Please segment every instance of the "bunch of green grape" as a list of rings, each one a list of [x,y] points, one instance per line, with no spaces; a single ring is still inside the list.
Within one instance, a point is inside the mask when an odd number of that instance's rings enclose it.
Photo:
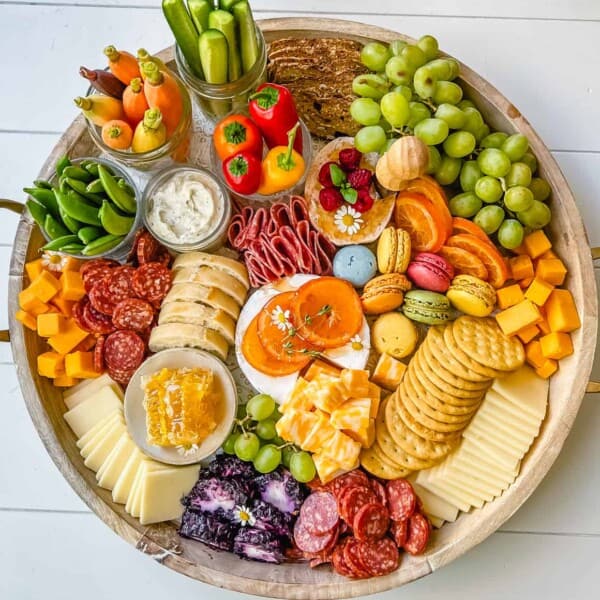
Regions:
[[[387,45],[378,42],[366,43],[361,52],[361,62],[374,73],[357,76],[353,82],[353,92],[359,97],[353,101],[350,110],[352,118],[363,126],[355,136],[355,146],[359,151],[384,153],[400,136],[413,134],[429,146],[429,162],[427,170],[441,185],[451,186],[459,181],[463,192],[450,200],[450,209],[453,215],[473,219],[490,235],[496,233],[499,242],[504,248],[515,249],[522,241],[526,229],[541,229],[550,222],[551,212],[544,202],[550,195],[550,186],[545,180],[534,176],[537,168],[535,156],[529,151],[527,138],[520,134],[492,133],[481,114],[470,100],[464,99],[462,87],[454,81],[459,73],[459,63],[452,58],[439,57],[438,42],[433,36],[425,35],[414,45],[398,39]]]
[[[281,464],[288,468],[291,474],[297,481],[305,483],[310,481],[316,476],[316,469],[311,455],[305,451],[301,451],[277,436],[276,425],[281,415],[273,398],[266,394],[258,394],[250,399],[245,405],[239,405],[234,428],[221,447],[226,454],[235,455],[240,459],[247,462],[252,462],[255,469],[261,473],[269,473],[275,470]]]

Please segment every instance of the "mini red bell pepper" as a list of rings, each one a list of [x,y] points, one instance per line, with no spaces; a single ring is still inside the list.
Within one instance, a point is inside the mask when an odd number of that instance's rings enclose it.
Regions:
[[[228,116],[223,119],[216,125],[213,137],[215,148],[220,159],[224,160],[230,156],[246,150],[249,151],[260,159],[263,153],[263,142],[261,133],[258,127],[248,116],[238,114]]]
[[[227,185],[235,192],[246,195],[254,194],[258,189],[260,184],[262,171],[261,161],[251,151],[242,151],[227,158],[222,165],[223,171]]]
[[[293,97],[289,89],[284,86],[273,83],[266,83],[259,86],[255,93],[250,96],[249,105],[250,116],[261,131],[268,147],[287,146],[288,138],[288,133],[298,121],[297,111]],[[302,154],[302,133],[299,129],[294,144],[294,148],[298,153]]]

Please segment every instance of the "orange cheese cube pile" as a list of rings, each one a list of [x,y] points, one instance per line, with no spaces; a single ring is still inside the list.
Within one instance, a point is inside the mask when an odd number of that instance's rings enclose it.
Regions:
[[[361,449],[372,446],[375,434],[374,423],[380,400],[380,388],[369,380],[369,372],[365,370],[345,369],[339,371],[325,363],[314,365],[305,373],[308,378],[299,377],[294,388],[280,408],[283,415],[276,424],[277,433],[283,439],[294,443],[304,450],[312,452],[319,477],[325,483],[344,472],[357,468]]]
[[[573,346],[570,333],[580,327],[580,320],[571,291],[558,287],[564,284],[567,274],[567,268],[553,250],[550,240],[542,230],[537,230],[525,237],[522,245],[515,251],[518,255],[508,260],[513,282],[497,290],[497,300],[500,311],[496,315],[497,322],[507,336],[517,335],[525,345],[527,362],[534,368],[539,376],[547,378],[557,371],[559,360],[573,354]]]

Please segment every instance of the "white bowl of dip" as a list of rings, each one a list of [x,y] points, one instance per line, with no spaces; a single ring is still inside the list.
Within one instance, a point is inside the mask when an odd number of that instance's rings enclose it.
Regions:
[[[163,244],[174,251],[181,252],[197,250],[210,251],[222,246],[226,238],[228,225],[231,217],[231,205],[229,193],[222,183],[207,170],[189,165],[171,167],[160,172],[150,180],[145,190],[142,201],[142,211],[145,227]]]

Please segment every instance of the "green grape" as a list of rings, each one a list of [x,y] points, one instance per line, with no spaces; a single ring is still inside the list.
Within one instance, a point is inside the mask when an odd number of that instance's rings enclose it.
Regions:
[[[533,176],[536,173],[538,165],[537,166],[537,161],[536,157],[532,153],[528,151],[521,157],[520,161],[528,165]]]
[[[453,59],[445,58],[433,60],[424,65],[435,78],[439,80],[450,81],[454,79],[458,76],[459,68],[458,62]]]
[[[249,432],[245,432],[236,439],[234,445],[234,451],[238,458],[244,461],[252,461],[256,456],[260,448],[260,439],[253,433]]]
[[[384,94],[388,92],[390,86],[388,81],[379,75],[373,74],[366,74],[355,77],[352,84],[352,92],[358,96],[376,99],[380,99]]]
[[[371,71],[380,72],[384,71],[387,60],[393,55],[387,45],[377,42],[369,42],[363,46],[360,55],[361,62]]]
[[[247,412],[253,420],[260,421],[268,418],[271,414],[276,406],[273,398],[267,394],[257,394],[247,402]]]
[[[275,421],[268,419],[267,420],[259,421],[257,424],[255,431],[259,438],[263,440],[271,440],[276,437],[277,433],[275,426]]]
[[[282,414],[279,409],[279,405],[277,404],[276,404],[274,409],[268,418],[276,422],[277,421],[281,418]]]
[[[296,451],[293,446],[285,446],[282,450],[282,463],[285,467],[289,469],[291,457],[296,453]]]
[[[428,67],[426,64],[425,66],[421,67],[414,73],[413,82],[413,86],[416,93],[423,99],[431,98],[435,91],[437,83],[437,78]]]
[[[520,212],[525,211],[531,207],[534,201],[534,197],[533,194],[529,188],[522,186],[516,186],[508,189],[504,196],[504,203],[507,209],[514,212]]]
[[[293,477],[299,482],[306,483],[314,479],[316,472],[314,462],[311,455],[304,451],[297,452],[291,456],[289,469]]]
[[[354,140],[355,146],[362,153],[376,152],[383,148],[386,143],[387,137],[383,128],[379,125],[362,127],[357,133]]]
[[[473,220],[479,226],[489,235],[493,234],[501,225],[505,217],[505,212],[499,205],[486,205],[478,211]]]
[[[450,211],[453,216],[468,218],[476,214],[482,208],[482,201],[472,192],[465,192],[460,194],[459,194],[450,199],[449,206]]]
[[[494,132],[486,136],[482,139],[480,144],[482,148],[500,148],[504,142],[508,138],[508,134],[501,132]]]
[[[223,444],[222,448],[225,453],[231,455],[235,454],[235,443],[240,435],[240,432],[233,432],[228,436]]]
[[[526,187],[530,185],[532,177],[531,175],[531,171],[528,165],[522,162],[516,162],[511,165],[511,168],[505,179],[506,187],[522,186]]]
[[[387,140],[385,145],[381,151],[382,154],[386,153],[388,151],[395,141],[396,141],[400,138],[394,137],[392,137]]]
[[[237,407],[236,412],[236,418],[240,420],[244,419],[247,415],[247,404],[243,404],[239,403]]]
[[[434,146],[428,146],[429,152],[429,159],[428,166],[426,172],[428,174],[434,174],[439,168],[441,164],[441,159],[442,161],[441,155],[438,149]]]
[[[409,102],[410,113],[410,117],[407,125],[409,128],[414,130],[415,126],[420,122],[431,117],[431,112],[428,107],[424,104],[420,102]]]
[[[475,150],[476,142],[474,135],[466,131],[457,131],[450,134],[443,143],[443,149],[449,157],[461,158],[470,154]]]
[[[390,82],[395,85],[410,85],[414,72],[414,70],[402,56],[392,56],[387,62],[385,66],[385,73]]]
[[[410,109],[408,100],[399,92],[389,92],[381,98],[380,103],[381,114],[389,122],[392,127],[397,128],[404,126],[408,121],[410,117]],[[357,101],[355,100],[353,104]]]
[[[505,140],[501,147],[501,148],[510,159],[513,162],[519,161],[527,151],[529,146],[527,138],[522,134],[517,133],[510,136]]]
[[[541,178],[536,177],[532,179],[528,187],[532,192],[535,200],[541,201],[545,201],[549,197],[551,193],[551,188],[548,182]]]
[[[472,108],[476,109],[475,105],[472,101],[467,99],[462,99],[457,105],[457,107],[464,111],[467,108]]]
[[[479,167],[484,174],[493,176],[494,177],[504,177],[510,170],[511,162],[507,155],[502,150],[493,148],[485,148],[479,155],[477,159]]]
[[[425,54],[418,46],[410,45],[406,45],[402,50],[400,54],[404,59],[409,66],[414,70],[424,65],[427,61]]]
[[[386,136],[391,132],[393,128],[391,124],[385,119],[384,120],[383,116],[377,124],[383,129],[386,134]]]
[[[458,104],[462,98],[463,92],[461,87],[457,84],[450,81],[438,80],[432,97],[434,102],[437,104],[448,103],[454,105]]]
[[[428,61],[435,59],[438,55],[439,48],[437,39],[430,35],[424,35],[418,40],[417,44],[420,49],[424,52],[425,56]]]
[[[477,160],[470,160],[463,163],[460,174],[460,184],[463,191],[466,192],[474,191],[477,182],[483,175],[477,164]]]
[[[435,113],[435,117],[446,121],[450,129],[461,129],[466,121],[466,116],[463,111],[456,106],[447,103],[443,103],[438,106]]]
[[[462,164],[462,160],[459,158],[454,158],[443,154],[441,163],[434,175],[437,182],[441,185],[451,185],[458,178]]]
[[[497,178],[486,175],[477,180],[474,189],[475,193],[480,199],[489,204],[498,202],[502,198],[503,190],[501,183]]]
[[[474,135],[476,135],[480,129],[484,124],[483,118],[481,114],[477,109],[468,107],[463,109],[463,111],[466,116],[465,123],[462,129],[468,131]]]
[[[522,225],[517,219],[507,219],[501,224],[497,234],[498,241],[500,245],[507,249],[514,249],[521,245],[524,235],[524,230]]]
[[[273,444],[274,444],[277,446],[283,446],[288,443],[287,442],[287,441],[282,438],[278,436],[277,436],[271,440]]]
[[[412,99],[413,93],[412,89],[408,86],[404,85],[399,85],[394,87],[391,91],[396,92],[402,94],[406,99],[409,103]]]
[[[379,123],[382,114],[379,103],[370,98],[357,98],[352,103],[350,107],[350,115],[355,121],[362,125],[375,125]]]
[[[393,56],[399,56],[401,53],[404,47],[408,45],[406,41],[398,39],[397,39],[390,42],[389,47],[390,51]]]
[[[274,471],[281,464],[282,456],[281,450],[272,444],[267,444],[260,448],[253,461],[254,468],[259,472],[264,474]]]
[[[448,136],[449,130],[447,123],[441,119],[433,118],[429,118],[421,121],[414,127],[414,135],[420,139],[428,145],[436,145],[442,143],[446,138]]]
[[[473,135],[474,135],[477,143],[480,143],[482,139],[483,139],[490,133],[490,129],[488,125],[484,123],[484,124],[477,128]]]
[[[534,200],[530,208],[517,214],[518,219],[523,225],[532,229],[541,229],[550,223],[551,219],[551,212],[548,206],[542,202],[537,200]]]

